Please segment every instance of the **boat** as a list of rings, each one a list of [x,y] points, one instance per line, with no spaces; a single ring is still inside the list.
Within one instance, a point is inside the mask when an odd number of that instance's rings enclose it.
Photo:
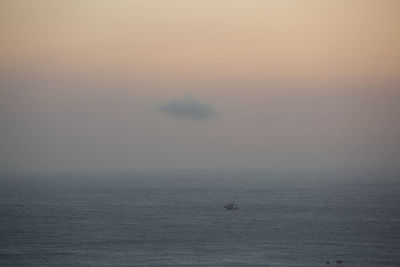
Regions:
[[[226,205],[223,207],[227,210],[238,210],[239,208],[237,204],[233,203],[230,203]]]

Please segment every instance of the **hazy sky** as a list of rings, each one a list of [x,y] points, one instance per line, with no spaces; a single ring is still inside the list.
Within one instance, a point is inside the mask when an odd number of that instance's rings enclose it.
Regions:
[[[184,169],[282,169],[374,171],[400,169],[400,1],[392,0],[240,0],[131,0],[0,0],[0,171]]]

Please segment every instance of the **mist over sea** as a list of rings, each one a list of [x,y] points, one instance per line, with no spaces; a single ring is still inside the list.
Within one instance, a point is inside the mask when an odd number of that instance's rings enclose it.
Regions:
[[[335,260],[343,260],[343,266],[400,266],[400,177],[395,176],[295,175],[248,173],[156,173],[146,172],[125,174],[86,174],[2,175],[0,179],[0,266],[235,266],[337,266]],[[223,209],[224,205],[233,201],[239,205],[239,210],[229,211]]]

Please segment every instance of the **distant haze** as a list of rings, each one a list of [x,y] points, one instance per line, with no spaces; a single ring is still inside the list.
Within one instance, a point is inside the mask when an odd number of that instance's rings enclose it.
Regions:
[[[227,1],[189,1],[181,0],[161,1],[89,0],[41,1],[5,0],[0,2],[0,27],[2,48],[0,52],[0,172],[32,171],[205,169],[251,169],[380,171],[400,169],[400,1],[316,1]]]

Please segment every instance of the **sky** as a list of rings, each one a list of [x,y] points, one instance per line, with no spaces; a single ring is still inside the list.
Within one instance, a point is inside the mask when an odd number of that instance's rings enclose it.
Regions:
[[[400,168],[400,1],[390,0],[264,0],[56,0],[0,0],[0,172],[52,171],[153,170],[177,169],[194,170],[251,170],[396,171]]]

